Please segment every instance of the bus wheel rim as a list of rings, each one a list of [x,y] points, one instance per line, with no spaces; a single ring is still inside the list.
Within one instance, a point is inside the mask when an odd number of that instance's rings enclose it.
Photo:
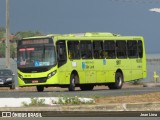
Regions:
[[[118,86],[121,86],[122,84],[122,78],[120,77],[118,77]]]
[[[72,86],[75,86],[75,78],[72,78],[71,82]]]

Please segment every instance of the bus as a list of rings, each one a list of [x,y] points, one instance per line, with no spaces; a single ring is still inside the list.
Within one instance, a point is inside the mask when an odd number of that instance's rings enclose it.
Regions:
[[[69,91],[74,91],[76,87],[80,87],[81,90],[93,90],[94,86],[101,85],[108,86],[109,89],[121,89],[124,82],[127,82],[135,80],[139,80],[145,78],[147,74],[146,69],[146,55],[145,51],[144,38],[141,36],[122,36],[118,34],[109,33],[105,32],[85,32],[87,33],[67,34],[49,34],[51,35],[24,38],[18,41],[17,50],[18,81],[20,87],[36,86],[38,92],[44,91],[44,88],[53,86],[56,87],[68,88]]]

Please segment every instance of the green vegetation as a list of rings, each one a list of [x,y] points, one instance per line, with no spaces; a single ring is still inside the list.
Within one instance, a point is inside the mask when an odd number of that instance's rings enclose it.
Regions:
[[[31,103],[27,104],[29,103],[23,102],[22,101],[22,105],[25,107],[36,106],[38,107],[39,106],[45,106],[46,104],[45,103],[45,99],[43,99],[31,98]]]
[[[36,32],[28,31],[26,32],[18,32],[15,34],[16,38],[17,39],[21,39],[27,37],[39,36],[43,35],[43,34],[37,31]]]
[[[73,105],[88,104],[93,104],[96,102],[93,100],[85,100],[82,98],[80,98],[76,96],[72,97],[58,97],[58,101],[55,101],[51,99],[51,103],[53,104],[68,105]],[[30,103],[24,102],[22,102],[22,106],[26,107],[30,107],[37,106],[35,107],[41,106],[45,106],[48,104],[45,104],[45,99],[31,98],[31,102]]]
[[[10,42],[10,56],[11,58],[15,58],[16,56],[16,40],[22,39],[22,38],[26,37],[30,37],[44,35],[40,32],[36,31],[37,32],[29,31],[24,31],[26,32],[22,31],[20,31],[14,34],[11,34],[12,37],[10,38],[12,42]],[[0,27],[0,58],[4,58],[5,56],[5,40],[4,42],[6,35],[5,37],[6,33],[5,27]]]
[[[56,102],[52,101],[53,104],[57,104],[68,105],[73,105],[86,104],[93,104],[94,102],[94,100],[86,101],[81,99],[77,96],[71,97],[63,96],[65,97],[59,97],[58,102]]]
[[[5,32],[6,32],[4,27],[0,27],[0,39],[1,39],[5,37]]]

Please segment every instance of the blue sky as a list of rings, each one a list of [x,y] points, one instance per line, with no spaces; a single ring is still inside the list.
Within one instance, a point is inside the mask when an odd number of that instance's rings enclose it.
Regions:
[[[133,35],[144,36],[145,40],[146,48],[147,53],[160,53],[160,13],[150,12],[149,9],[154,8],[160,8],[160,0],[10,0],[10,29],[11,33],[15,33],[19,31],[37,31],[42,32],[46,34],[55,33],[67,33],[90,32],[108,32],[117,33],[123,35]],[[0,0],[0,26],[5,27],[5,0]]]

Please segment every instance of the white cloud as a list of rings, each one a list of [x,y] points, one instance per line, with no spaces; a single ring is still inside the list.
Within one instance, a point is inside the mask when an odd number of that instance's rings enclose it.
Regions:
[[[149,11],[156,12],[160,13],[160,8],[151,8],[153,9],[149,9]]]

